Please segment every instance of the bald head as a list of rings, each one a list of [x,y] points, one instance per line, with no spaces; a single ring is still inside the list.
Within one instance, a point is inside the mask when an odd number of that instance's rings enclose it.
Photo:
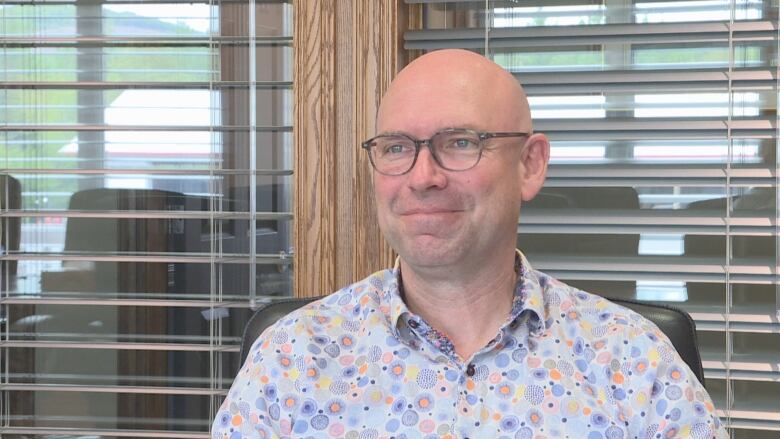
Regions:
[[[527,99],[520,83],[509,73],[497,64],[474,52],[457,49],[450,49],[430,52],[413,61],[397,75],[382,100],[377,117],[377,132],[405,131],[410,134],[421,135],[431,135],[412,132],[456,127],[470,128],[482,131],[532,131],[532,124]]]

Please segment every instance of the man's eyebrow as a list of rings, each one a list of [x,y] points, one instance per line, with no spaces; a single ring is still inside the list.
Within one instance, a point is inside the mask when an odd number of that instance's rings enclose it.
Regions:
[[[486,130],[482,129],[479,129],[470,124],[465,124],[461,125],[450,125],[439,128],[435,130],[433,134],[449,130],[461,129],[465,129],[477,132],[482,132]],[[376,134],[377,136],[384,135],[399,135],[397,134],[413,137],[412,135],[404,131],[384,131]]]
[[[404,135],[412,137],[408,133],[401,131],[384,131],[376,134],[377,136],[394,135]]]
[[[481,129],[474,126],[475,125],[467,124],[462,124],[464,125],[453,126],[444,128],[441,130],[454,129],[466,129],[478,132],[486,131],[485,129]]]

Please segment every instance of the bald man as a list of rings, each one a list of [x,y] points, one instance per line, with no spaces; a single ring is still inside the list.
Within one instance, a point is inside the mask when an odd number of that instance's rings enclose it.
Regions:
[[[544,184],[550,145],[544,134],[534,133],[526,97],[515,77],[482,56],[463,50],[442,50],[423,55],[401,71],[382,100],[377,119],[377,135],[362,144],[374,168],[374,187],[380,230],[399,256],[394,268],[381,271],[286,316],[259,336],[213,423],[213,438],[298,437],[405,438],[428,437],[489,438],[723,438],[728,437],[706,392],[666,338],[652,323],[631,311],[535,271],[515,247],[517,222],[522,202],[532,199]]]

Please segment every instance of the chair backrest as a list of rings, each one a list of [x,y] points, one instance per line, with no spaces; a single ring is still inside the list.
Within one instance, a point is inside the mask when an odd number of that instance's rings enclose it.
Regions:
[[[20,250],[21,234],[21,218],[17,217],[6,217],[0,221],[0,255],[14,251]],[[22,203],[22,190],[20,182],[15,178],[8,175],[0,175],[0,211],[21,209]],[[16,276],[17,261],[13,260],[11,261],[0,261],[0,277],[5,275]]]
[[[661,304],[620,299],[607,298],[608,300],[633,310],[654,323],[670,340],[677,351],[702,384],[704,384],[704,375],[696,338],[695,323],[685,311],[669,306]],[[286,300],[272,303],[259,308],[248,322],[242,338],[241,353],[241,365],[245,362],[252,344],[263,331],[287,314],[319,298],[319,297]]]

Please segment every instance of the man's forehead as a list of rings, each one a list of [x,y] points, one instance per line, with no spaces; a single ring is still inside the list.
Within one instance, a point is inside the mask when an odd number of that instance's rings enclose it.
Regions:
[[[462,66],[449,66],[446,70],[442,71],[417,68],[409,71],[405,70],[392,82],[382,101],[383,104],[396,101],[416,101],[416,103],[432,105],[436,104],[427,100],[431,98],[444,99],[457,99],[465,103],[469,103],[478,100],[479,96],[502,87],[502,84],[497,83],[495,73],[491,74],[483,69],[475,69]]]
[[[387,123],[420,124],[428,126],[432,124],[445,126],[450,125],[476,124],[480,121],[474,119],[485,112],[491,101],[477,95],[477,90],[465,89],[457,87],[448,87],[445,83],[430,84],[424,87],[419,84],[411,84],[407,87],[399,87],[392,93],[388,93],[381,103],[378,115],[379,121]]]
[[[451,128],[465,128],[481,131],[516,130],[524,119],[520,101],[485,88],[489,86],[470,88],[448,88],[443,82],[427,87],[398,88],[395,93],[388,94],[383,101],[378,112],[377,125],[377,132],[402,131],[417,135],[428,135],[442,129]]]

